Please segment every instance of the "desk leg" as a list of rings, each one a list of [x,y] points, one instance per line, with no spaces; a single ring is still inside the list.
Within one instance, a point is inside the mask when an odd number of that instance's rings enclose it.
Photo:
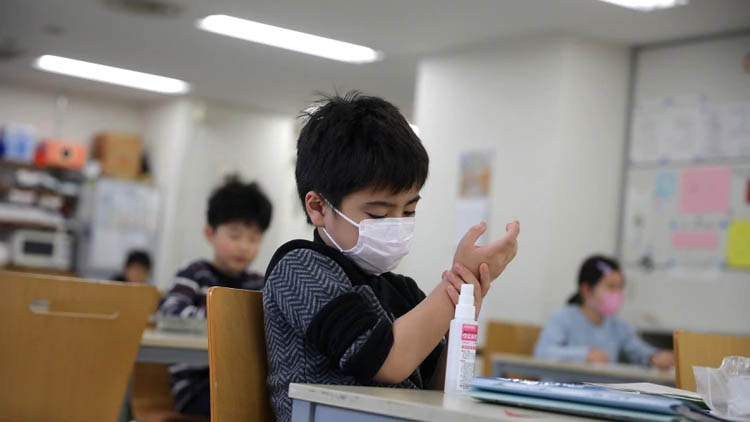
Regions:
[[[315,406],[313,403],[306,401],[295,399],[294,398],[292,408],[292,415],[291,422],[314,422],[315,418],[314,412]]]

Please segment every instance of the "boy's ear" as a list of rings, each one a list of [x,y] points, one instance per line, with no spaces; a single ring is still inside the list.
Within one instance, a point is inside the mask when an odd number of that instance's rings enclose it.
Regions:
[[[204,227],[204,236],[206,240],[210,243],[213,243],[214,233],[215,235],[214,229],[208,224],[207,223]]]
[[[317,227],[320,227],[324,226],[324,211],[327,207],[326,203],[320,195],[313,191],[309,191],[305,196],[305,209],[313,225]]]

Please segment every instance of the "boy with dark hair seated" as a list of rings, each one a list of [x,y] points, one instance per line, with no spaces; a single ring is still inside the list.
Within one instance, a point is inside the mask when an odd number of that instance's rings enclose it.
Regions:
[[[122,273],[116,275],[111,279],[114,281],[120,281],[139,284],[144,284],[148,282],[150,272],[152,266],[151,259],[147,251],[141,250],[131,250],[128,254]]]
[[[246,184],[231,176],[226,183],[215,190],[209,198],[206,225],[204,229],[205,238],[213,249],[213,258],[209,260],[196,260],[177,272],[173,287],[165,296],[159,308],[159,314],[179,316],[185,318],[206,318],[206,292],[210,287],[218,286],[242,289],[259,290],[263,288],[263,278],[260,274],[248,272],[248,268],[257,255],[264,233],[270,225],[272,205],[256,183]],[[209,387],[209,370],[207,366],[198,367],[185,364],[177,364],[170,367],[172,378],[172,389],[177,410],[183,413],[209,416],[210,412]]]
[[[491,283],[515,256],[519,226],[517,222],[509,223],[505,236],[483,247],[475,247],[475,242],[486,229],[485,223],[472,227],[457,248],[454,265],[434,290],[426,295],[411,278],[391,272],[408,252],[413,237],[417,202],[428,173],[428,156],[420,141],[396,107],[382,99],[354,94],[326,99],[310,112],[297,141],[296,178],[299,196],[310,223],[315,226],[313,241],[295,240],[280,247],[269,264],[263,295],[266,340],[270,366],[269,385],[276,418],[281,422],[290,421],[292,410],[288,389],[290,383],[306,383],[391,386],[406,388],[442,388],[445,375],[445,339],[462,283],[473,283],[475,287],[475,304],[478,311]]]

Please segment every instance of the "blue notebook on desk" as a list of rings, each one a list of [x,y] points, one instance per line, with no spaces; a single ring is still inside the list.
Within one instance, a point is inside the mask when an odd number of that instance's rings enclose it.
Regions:
[[[678,399],[646,394],[638,394],[610,389],[605,387],[588,385],[540,382],[480,377],[471,382],[473,389],[465,394],[480,400],[536,409],[630,422],[665,422],[690,421],[713,422],[722,420],[711,415],[694,405]]]

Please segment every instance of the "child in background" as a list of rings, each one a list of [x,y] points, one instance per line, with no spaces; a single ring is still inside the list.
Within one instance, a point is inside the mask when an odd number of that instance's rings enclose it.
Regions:
[[[483,223],[471,228],[457,249],[453,266],[434,290],[426,295],[411,278],[391,272],[408,252],[412,240],[419,193],[427,177],[429,160],[421,142],[396,107],[382,99],[355,94],[323,100],[308,116],[297,142],[296,180],[299,196],[310,223],[315,226],[313,241],[294,240],[278,248],[268,267],[263,295],[266,341],[270,366],[269,383],[272,402],[278,422],[291,420],[291,401],[287,395],[290,382],[442,389],[445,373],[445,339],[462,283],[475,284],[475,305],[478,312],[492,280],[498,276],[516,254],[519,222],[508,224],[506,236],[484,247],[475,247],[475,242],[487,227]]]
[[[165,296],[159,308],[159,314],[179,316],[183,318],[206,318],[206,292],[210,287],[218,286],[242,289],[259,290],[263,288],[263,277],[259,274],[248,272],[248,268],[257,255],[264,233],[270,225],[272,209],[271,203],[255,183],[245,184],[233,177],[214,191],[208,200],[207,223],[204,229],[205,238],[213,249],[213,258],[209,260],[197,260],[177,272],[173,287]],[[182,413],[208,416],[210,412],[209,387],[209,371],[207,366],[193,366],[185,364],[177,364],[170,367],[173,393],[177,410]]]
[[[601,363],[616,362],[622,352],[630,363],[644,365],[652,365],[661,369],[667,369],[675,363],[672,351],[661,351],[651,346],[638,337],[633,328],[616,316],[620,309],[623,301],[623,277],[618,264],[615,260],[599,255],[586,259],[580,269],[578,281],[578,291],[569,300],[567,305],[552,315],[542,332],[535,348],[535,357],[543,359],[578,362],[592,362]]]
[[[114,276],[111,280],[116,281],[120,281],[140,284],[144,284],[148,282],[150,272],[152,265],[148,252],[141,250],[131,250],[128,255],[124,267],[123,272]]]

